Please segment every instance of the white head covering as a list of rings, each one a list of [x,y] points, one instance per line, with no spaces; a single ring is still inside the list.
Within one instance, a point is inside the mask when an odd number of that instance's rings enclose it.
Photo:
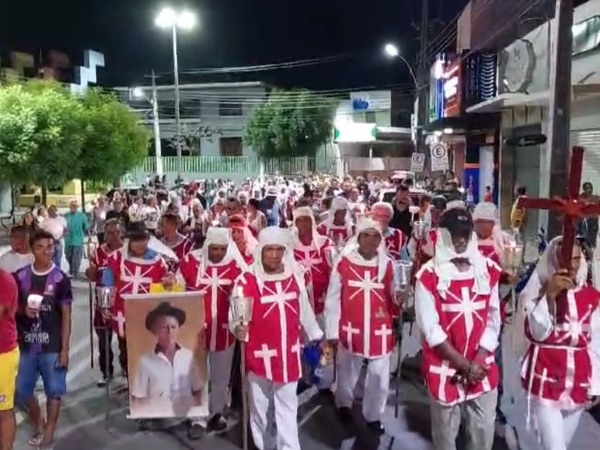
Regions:
[[[488,202],[483,202],[476,205],[473,214],[473,221],[482,220],[496,223],[493,228],[491,237],[489,239],[489,244],[494,246],[496,253],[501,254],[505,239],[498,223],[498,215],[496,206],[492,203]],[[478,242],[483,243],[483,240]]]
[[[389,260],[386,251],[385,243],[380,224],[369,217],[362,217],[357,221],[356,234],[349,239],[341,255],[346,257],[353,262],[360,265],[365,265],[365,260],[358,252],[358,237],[363,231],[370,230],[376,230],[381,236],[381,242],[378,249],[377,261],[378,273],[378,279],[379,281],[383,280],[387,268],[387,264]]]
[[[223,266],[228,264],[232,261],[235,261],[242,271],[248,271],[249,268],[232,239],[231,230],[227,228],[217,227],[210,227],[207,231],[206,239],[202,248],[192,252],[193,256],[198,260],[199,264],[203,266],[199,269],[203,271],[204,267],[209,264],[215,266]],[[210,245],[220,245],[227,246],[227,252],[222,261],[215,263],[211,262],[208,257],[208,250]]]
[[[479,294],[489,294],[491,290],[489,273],[487,269],[487,260],[479,251],[475,233],[473,233],[464,253],[456,253],[448,230],[441,228],[438,231],[438,237],[433,260],[434,270],[438,278],[438,282],[437,289],[444,298],[444,292],[447,291],[456,272],[456,267],[452,261],[457,258],[467,258],[470,262],[474,275],[475,282],[474,291]]]
[[[339,210],[346,210],[345,222],[345,226],[348,233],[348,237],[352,235],[353,224],[347,200],[343,197],[337,196],[332,199],[331,205],[329,209],[329,213],[327,217],[324,222],[328,230],[334,227],[334,220],[335,212]]]
[[[296,220],[300,217],[309,217],[312,223],[312,241],[310,246],[319,249],[324,244],[327,239],[326,237],[319,234],[317,230],[317,226],[314,215],[314,212],[312,208],[308,206],[303,207],[299,207],[293,210],[292,214],[293,218],[292,230],[293,234],[294,242],[296,246],[302,245],[299,239],[298,229],[296,225]]]
[[[292,274],[296,276],[297,281],[301,287],[305,285],[303,271],[300,265],[295,261],[292,248],[294,240],[293,234],[290,230],[281,228],[276,226],[271,226],[263,229],[259,234],[258,244],[254,253],[254,260],[252,268],[260,288],[262,288],[263,281],[277,281],[286,279]],[[284,271],[282,274],[267,274],[264,270],[262,259],[262,251],[267,246],[280,246],[285,248],[283,259]]]

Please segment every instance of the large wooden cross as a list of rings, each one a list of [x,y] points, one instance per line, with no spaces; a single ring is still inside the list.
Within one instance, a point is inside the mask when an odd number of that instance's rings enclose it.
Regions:
[[[570,162],[568,185],[567,194],[566,198],[554,197],[552,199],[536,198],[519,198],[517,207],[538,210],[546,210],[560,213],[564,216],[563,233],[563,239],[561,247],[561,252],[559,261],[561,268],[568,269],[571,267],[572,251],[576,234],[576,221],[581,218],[600,214],[600,204],[593,202],[581,199],[579,194],[582,174],[583,156],[584,151],[583,147],[575,146],[572,150]]]

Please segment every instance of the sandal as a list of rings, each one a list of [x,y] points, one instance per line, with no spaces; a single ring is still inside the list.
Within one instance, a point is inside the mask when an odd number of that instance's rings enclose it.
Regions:
[[[29,445],[33,447],[38,447],[40,446],[43,439],[43,431],[37,431],[32,435],[28,441]]]

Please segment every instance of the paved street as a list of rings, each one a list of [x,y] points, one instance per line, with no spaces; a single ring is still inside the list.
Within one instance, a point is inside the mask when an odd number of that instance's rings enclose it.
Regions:
[[[110,401],[106,398],[104,390],[96,387],[99,371],[90,367],[88,291],[86,282],[75,280],[73,284],[75,297],[70,369],[68,374],[69,392],[64,402],[55,450],[122,450],[142,447],[146,450],[172,448],[208,450],[232,450],[241,447],[239,425],[234,427],[225,436],[206,436],[200,441],[192,442],[186,439],[185,427],[175,425],[162,431],[139,431],[136,423],[127,419],[127,399],[122,392],[114,392]],[[316,396],[305,395],[301,401],[305,401],[299,412],[303,450],[374,450],[379,449],[398,450],[402,449],[429,450],[430,421],[425,394],[422,389],[403,382],[401,386],[401,394],[403,406],[399,421],[393,418],[394,393],[391,394],[385,422],[388,433],[380,438],[372,436],[360,425],[348,430],[340,424],[331,405]],[[509,351],[505,351],[505,392],[503,407],[518,436],[517,441],[509,435],[507,440],[498,439],[493,450],[539,450],[535,436],[525,428],[526,400],[517,378],[518,370],[515,362]],[[585,413],[570,450],[585,450],[595,447],[600,440],[600,427],[589,415]],[[15,450],[26,450],[30,429],[23,414],[19,413],[19,431]],[[413,355],[420,345],[416,333],[410,336],[406,327],[403,353]],[[505,331],[504,349],[510,349],[510,328]],[[115,390],[123,386],[122,380],[116,380]],[[110,409],[110,420],[105,423],[105,412]],[[7,250],[7,246],[0,246],[0,254]],[[41,388],[38,395],[43,398]]]

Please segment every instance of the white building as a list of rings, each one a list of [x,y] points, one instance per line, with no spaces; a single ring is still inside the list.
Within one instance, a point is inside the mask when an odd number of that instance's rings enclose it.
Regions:
[[[253,156],[254,152],[251,147],[244,145],[243,138],[246,126],[254,108],[264,102],[268,95],[268,87],[260,82],[231,83],[180,84],[180,106],[182,135],[186,137],[184,148],[184,155],[195,156]],[[176,135],[175,108],[175,89],[173,85],[156,87],[163,156],[176,156],[176,148],[172,141]],[[136,109],[147,113],[147,119],[142,120],[151,130],[153,125],[151,98],[152,100],[152,86],[144,86],[135,88],[135,97],[131,88],[115,88],[122,100]]]
[[[549,122],[548,117],[550,93],[551,49],[554,44],[555,21],[538,20],[541,25],[500,52],[498,76],[499,93],[496,97],[469,108],[466,112],[502,112],[501,133],[503,138],[539,134],[548,134]],[[574,14],[573,41],[571,133],[571,144],[585,147],[582,182],[590,181],[594,184],[596,191],[600,190],[600,78],[600,0],[592,0],[577,7]],[[502,147],[500,154],[500,190],[503,223],[507,224],[515,185],[525,185],[530,196],[548,197],[550,193],[550,165],[549,150],[546,144],[529,147]],[[540,211],[540,219],[545,222],[547,214]],[[529,222],[535,227],[536,219],[532,218]]]

